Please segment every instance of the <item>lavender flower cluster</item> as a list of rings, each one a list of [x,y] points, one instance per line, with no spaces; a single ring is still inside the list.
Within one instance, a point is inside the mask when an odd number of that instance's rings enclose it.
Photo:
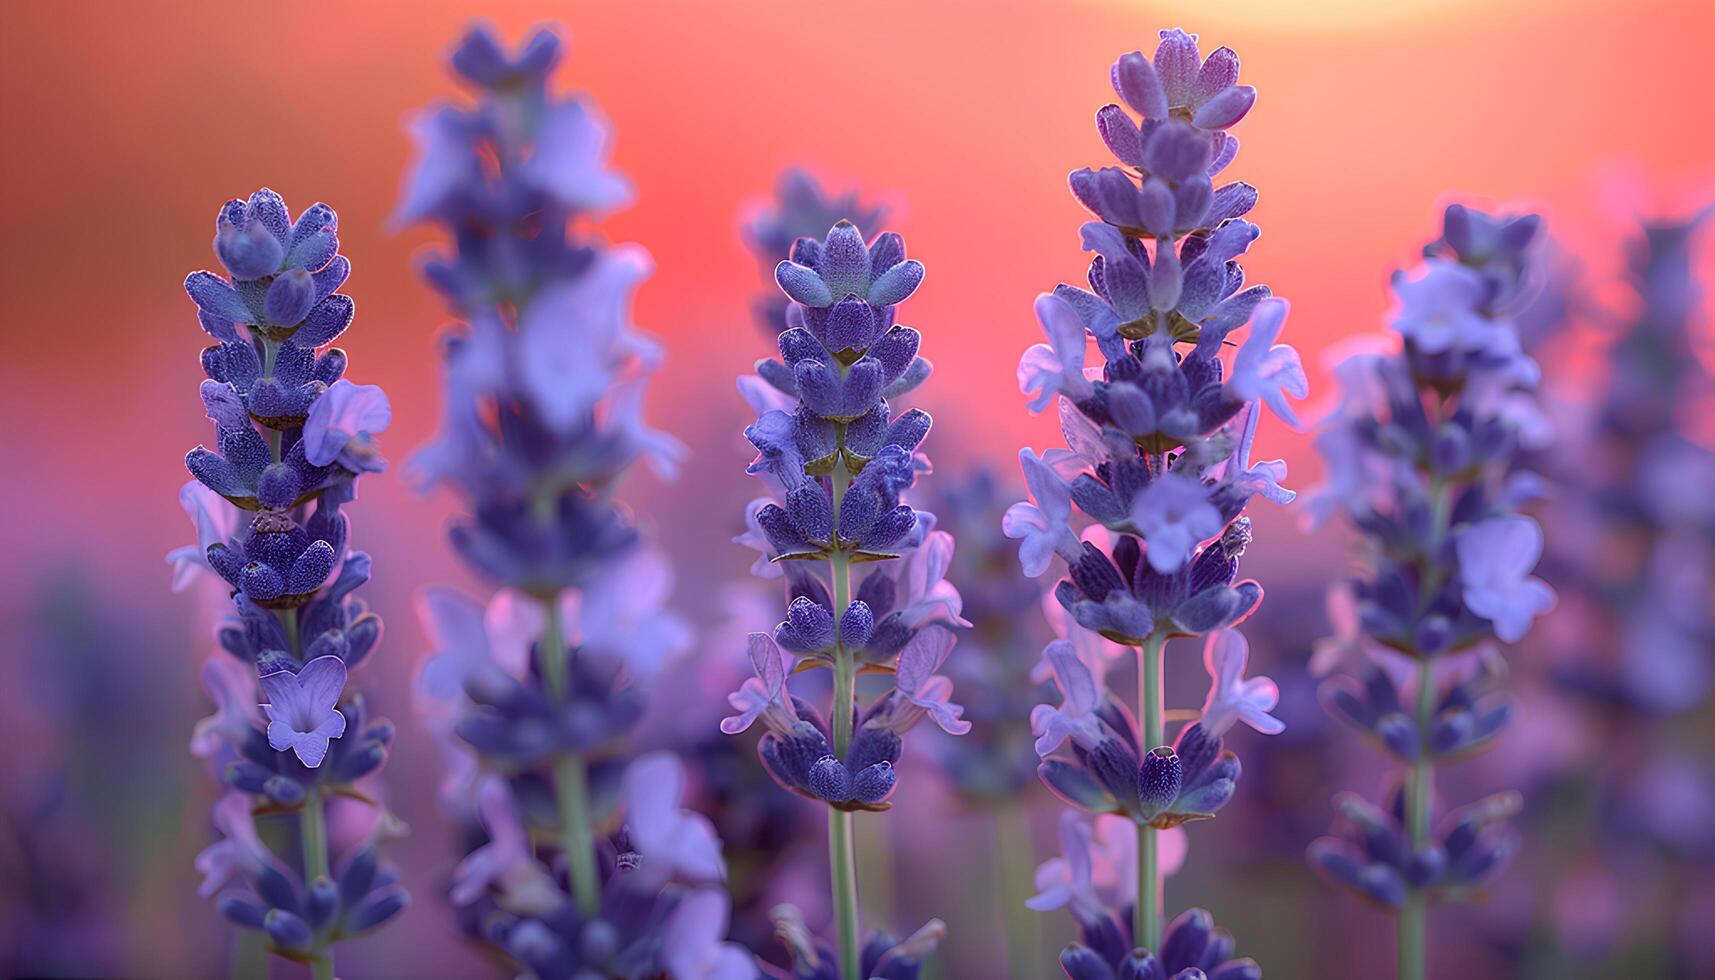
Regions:
[[[1311,523],[1344,513],[1362,536],[1364,573],[1354,581],[1337,585],[1330,601],[1339,634],[1319,648],[1311,669],[1322,674],[1344,663],[1357,673],[1327,681],[1322,698],[1334,716],[1369,738],[1401,767],[1379,806],[1350,793],[1339,796],[1336,835],[1313,843],[1309,858],[1322,873],[1400,915],[1400,976],[1422,977],[1426,952],[1424,910],[1428,903],[1467,900],[1512,857],[1519,840],[1505,822],[1521,806],[1517,792],[1502,792],[1437,816],[1434,767],[1486,749],[1503,729],[1511,709],[1497,689],[1496,642],[1517,643],[1555,599],[1552,589],[1531,574],[1544,546],[1541,526],[1518,510],[1538,494],[1540,479],[1514,465],[1522,449],[1540,448],[1551,435],[1533,394],[1540,370],[1521,348],[1514,318],[1536,287],[1541,221],[1534,215],[1493,217],[1455,203],[1446,210],[1443,236],[1426,248],[1421,266],[1393,277],[1399,347],[1356,354],[1337,366],[1342,400],[1315,441],[1326,463],[1326,483],[1306,501]]]
[[[1040,909],[1069,905],[1085,940],[1062,953],[1061,964],[1075,980],[1119,976],[1258,977],[1254,961],[1229,959],[1234,943],[1197,909],[1162,933],[1162,832],[1212,816],[1232,798],[1242,768],[1221,737],[1238,719],[1267,734],[1283,727],[1268,713],[1279,697],[1272,680],[1243,677],[1249,647],[1234,628],[1263,598],[1256,581],[1234,581],[1252,533],[1243,512],[1254,495],[1288,503],[1283,462],[1249,462],[1260,403],[1295,424],[1288,397],[1304,397],[1308,386],[1295,350],[1275,343],[1288,309],[1263,286],[1246,287],[1238,259],[1260,233],[1245,217],[1258,197],[1247,183],[1212,184],[1237,153],[1238,141],[1226,131],[1253,107],[1256,89],[1238,84],[1239,58],[1224,46],[1201,59],[1195,35],[1168,29],[1151,59],[1136,51],[1118,58],[1111,71],[1114,89],[1141,122],[1116,103],[1097,112],[1097,130],[1122,166],[1072,172],[1071,190],[1099,219],[1081,227],[1085,249],[1093,252],[1088,290],[1064,284],[1037,298],[1036,312],[1049,341],[1025,352],[1017,376],[1034,412],[1056,404],[1068,448],[1019,454],[1031,498],[1007,511],[1005,533],[1018,539],[1024,572],[1041,576],[1058,556],[1068,568],[1054,595],[1070,620],[1043,653],[1062,700],[1032,712],[1041,779],[1068,804],[1091,814],[1118,814],[1135,827],[1134,868],[1095,868],[1115,851],[1094,852],[1090,828],[1073,818],[1061,834],[1068,852],[1044,880],[1063,879],[1033,902]],[[1203,637],[1212,686],[1201,715],[1166,743],[1162,648],[1174,637]],[[1116,646],[1138,648],[1138,696],[1135,714],[1105,684]],[[1249,321],[1250,332],[1229,366],[1220,357],[1229,335]],[[1091,336],[1106,363],[1097,372],[1085,366]],[[1094,523],[1082,539],[1072,526],[1074,505]],[[1127,879],[1125,890],[1097,889],[1094,880]]]
[[[337,215],[318,202],[293,220],[281,196],[266,188],[223,205],[217,216],[214,249],[228,275],[198,270],[184,282],[212,344],[203,350],[202,402],[218,433],[215,451],[199,445],[185,457],[193,479],[179,496],[199,541],[167,556],[176,565],[175,588],[188,587],[203,569],[216,573],[231,590],[218,653],[203,666],[203,682],[218,711],[198,724],[190,748],[216,771],[225,789],[213,812],[223,839],[197,857],[204,896],[215,895],[224,918],[265,935],[271,952],[312,965],[317,977],[333,977],[333,944],[379,927],[406,907],[409,898],[376,852],[389,824],[368,782],[385,763],[395,730],[389,721],[366,717],[363,696],[348,689],[349,672],[367,660],[382,638],[381,620],[353,593],[370,579],[371,557],[348,549],[349,525],[342,506],[355,499],[357,478],[384,468],[372,437],[390,423],[390,407],[380,388],[346,381],[347,356],[332,344],[354,320],[355,304],[339,290],[351,268],[339,251]],[[330,854],[326,804],[339,797],[376,809],[362,838],[341,855]],[[295,845],[280,853],[263,843],[262,825],[287,815],[297,818]]]
[[[444,339],[445,409],[440,432],[411,462],[421,484],[451,486],[467,508],[449,534],[465,564],[501,588],[484,604],[444,587],[426,591],[419,606],[437,648],[421,675],[422,714],[450,760],[446,802],[469,829],[472,844],[454,873],[450,895],[468,929],[535,976],[756,976],[749,954],[724,940],[729,909],[719,840],[706,818],[680,807],[687,776],[677,757],[661,751],[624,763],[624,740],[644,716],[649,681],[689,643],[688,628],[664,608],[672,571],[613,497],[618,483],[640,457],[670,471],[680,447],[641,420],[644,386],[660,359],[659,348],[630,324],[631,293],[649,271],[649,256],[636,246],[608,246],[581,230],[581,222],[629,201],[630,187],[606,165],[607,126],[588,102],[547,92],[561,46],[553,32],[540,30],[512,57],[479,27],[452,52],[452,68],[477,97],[474,105],[433,109],[415,125],[420,154],[399,211],[401,221],[437,221],[451,232],[455,252],[429,258],[423,272],[463,322]],[[603,831],[615,795],[622,824],[612,837]],[[536,842],[537,827],[552,833],[554,846]]]
[[[760,719],[767,729],[757,745],[764,767],[783,788],[829,806],[830,856],[839,951],[825,956],[847,978],[861,975],[851,814],[885,810],[896,787],[903,736],[926,717],[953,735],[970,729],[940,668],[955,642],[950,627],[965,627],[958,591],[943,579],[954,548],[950,534],[935,529],[935,517],[903,503],[901,496],[929,466],[917,449],[931,427],[928,414],[914,408],[894,416],[891,403],[927,379],[931,365],[919,355],[920,333],[895,322],[895,306],[915,292],[924,275],[923,263],[906,258],[903,239],[889,231],[868,242],[856,224],[841,218],[822,239],[798,238],[775,278],[791,301],[778,341],[782,359],[758,362],[759,383],[741,383],[767,408],[745,434],[759,452],[748,471],[764,480],[771,494],[747,506],[748,533],[739,540],[761,553],[754,570],[765,577],[784,577],[789,603],[785,619],[770,632],[751,633],[748,650],[756,676],[729,697],[737,713],[722,723],[723,730],[738,735]],[[833,671],[833,698],[826,716],[788,689],[788,676],[814,667]],[[893,686],[866,706],[858,703],[858,671],[893,675]],[[933,921],[911,946],[909,976],[940,927]]]

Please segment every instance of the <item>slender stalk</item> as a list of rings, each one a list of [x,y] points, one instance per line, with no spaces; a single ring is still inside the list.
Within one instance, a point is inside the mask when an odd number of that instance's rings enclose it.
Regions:
[[[830,867],[839,941],[842,980],[862,980],[860,972],[857,911],[858,904],[852,812],[829,808],[829,837]]]
[[[1137,856],[1138,866],[1137,899],[1133,909],[1134,943],[1158,955],[1162,930],[1162,878],[1160,873],[1158,831],[1140,822],[1137,826]],[[1139,717],[1143,728],[1141,750],[1145,752],[1164,743],[1163,664],[1162,652],[1167,638],[1156,632],[1150,636],[1140,651],[1138,671]]]
[[[582,755],[566,754],[555,764],[555,783],[561,822],[562,847],[566,849],[569,875],[575,901],[585,918],[594,918],[600,911],[599,881],[595,864],[587,765]]]
[[[1031,913],[1024,904],[1033,893],[1033,862],[1027,810],[1021,799],[1004,803],[995,813],[996,854],[1008,949],[1009,975],[1016,978],[1039,976],[1043,968],[1041,916]]]
[[[860,980],[858,948],[858,902],[853,813],[829,808],[829,854],[833,903],[839,936],[842,977],[846,980]],[[830,574],[835,624],[834,651],[834,687],[832,707],[833,751],[837,758],[844,759],[851,740],[855,699],[856,668],[853,653],[845,648],[840,632],[840,620],[850,600],[850,558],[836,540],[836,547],[830,556]],[[846,467],[842,454],[831,474],[832,506],[837,516],[851,477]],[[843,429],[839,428],[839,442],[843,446]]]
[[[850,587],[849,557],[842,551],[833,553],[830,559],[835,622],[834,698],[832,707],[833,749],[837,758],[844,759],[852,736],[856,675],[856,665],[852,653],[846,650],[839,632],[839,621],[849,601]]]
[[[311,790],[300,812],[300,832],[303,855],[304,877],[306,884],[324,877],[331,878],[323,803],[320,791]],[[311,965],[315,980],[334,980],[335,976],[332,945],[321,948]]]
[[[560,842],[567,864],[569,880],[576,905],[585,919],[596,917],[600,908],[599,880],[595,863],[587,764],[577,753],[565,753],[554,764],[554,781],[560,826]],[[569,692],[569,672],[558,596],[548,599],[546,621],[540,644],[541,667],[550,693],[556,700],[564,702]]]
[[[1400,914],[1398,944],[1398,980],[1422,980],[1426,971],[1426,934],[1427,900],[1422,890],[1412,890]],[[1409,840],[1414,851],[1422,847],[1429,837],[1434,786],[1434,763],[1420,752],[1420,756],[1410,769],[1406,788],[1405,807]],[[1415,714],[1420,746],[1424,745],[1434,710],[1436,695],[1431,662],[1425,658],[1421,661]]]

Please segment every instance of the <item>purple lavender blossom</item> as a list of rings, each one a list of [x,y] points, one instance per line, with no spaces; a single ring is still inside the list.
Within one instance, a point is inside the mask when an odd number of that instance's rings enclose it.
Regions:
[[[848,219],[859,227],[875,227],[884,224],[887,208],[862,203],[857,192],[829,194],[810,172],[793,166],[783,171],[777,179],[773,199],[769,204],[754,209],[743,221],[742,230],[745,243],[758,262],[770,288],[753,302],[754,319],[764,336],[772,343],[784,327],[790,302],[773,284],[774,271],[780,256],[788,254],[799,237],[815,237],[841,219]]]
[[[840,975],[854,978],[861,964],[850,827],[854,810],[885,810],[895,789],[903,736],[927,716],[950,734],[969,730],[950,698],[952,681],[936,673],[954,642],[948,627],[966,627],[959,592],[943,579],[953,555],[953,538],[901,498],[928,464],[916,451],[931,427],[928,414],[914,409],[895,415],[890,403],[919,385],[931,369],[917,353],[921,335],[895,321],[895,306],[913,294],[925,274],[922,262],[906,258],[903,239],[891,232],[867,241],[856,224],[841,217],[821,240],[801,236],[774,270],[777,284],[792,301],[777,343],[783,359],[758,362],[757,374],[779,394],[757,398],[761,416],[744,433],[759,452],[748,471],[764,479],[771,496],[746,515],[756,530],[744,540],[784,567],[789,608],[773,634],[753,633],[749,648],[757,676],[728,698],[740,713],[723,722],[723,729],[738,733],[760,718],[769,728],[757,745],[764,767],[786,790],[828,804]],[[787,691],[786,677],[806,667],[827,667],[834,672],[834,696],[827,715]],[[895,687],[865,707],[857,703],[855,677],[860,668],[894,675]],[[799,659],[793,670],[785,670],[782,649]]]
[[[1323,874],[1399,914],[1399,976],[1421,979],[1426,965],[1425,909],[1431,903],[1463,900],[1504,866],[1518,845],[1504,819],[1518,810],[1518,794],[1503,793],[1435,820],[1435,763],[1460,758],[1491,745],[1511,713],[1489,673],[1446,682],[1450,672],[1435,668],[1465,651],[1519,641],[1554,601],[1553,590],[1530,574],[1542,552],[1543,529],[1518,511],[1536,481],[1515,469],[1521,449],[1539,448],[1544,434],[1533,396],[1539,368],[1522,350],[1514,320],[1536,286],[1541,221],[1534,216],[1491,217],[1456,204],[1446,210],[1443,237],[1426,248],[1422,266],[1392,278],[1398,305],[1391,320],[1401,346],[1358,354],[1335,371],[1347,391],[1316,441],[1328,465],[1328,481],[1306,503],[1312,521],[1344,511],[1364,536],[1364,572],[1329,595],[1338,636],[1318,649],[1317,669],[1353,661],[1361,676],[1326,681],[1322,698],[1333,714],[1370,738],[1403,767],[1387,811],[1344,793],[1335,835],[1313,844],[1309,859]],[[1415,663],[1415,677],[1395,678],[1401,655]]]
[[[1256,190],[1243,182],[1214,187],[1212,178],[1234,159],[1238,143],[1225,131],[1249,113],[1257,92],[1237,83],[1239,59],[1225,47],[1201,59],[1196,36],[1170,29],[1150,59],[1137,51],[1118,58],[1111,73],[1115,91],[1141,122],[1116,103],[1097,112],[1097,131],[1122,166],[1072,172],[1072,193],[1099,218],[1080,229],[1090,253],[1089,290],[1063,284],[1035,301],[1047,342],[1025,352],[1017,376],[1034,412],[1055,404],[1068,449],[1020,454],[1031,498],[1006,512],[1004,533],[1020,539],[1023,571],[1040,576],[1058,555],[1068,572],[1053,592],[1071,620],[1044,656],[1062,696],[1058,706],[1039,705],[1031,715],[1043,782],[1073,808],[1126,818],[1137,834],[1130,903],[1078,916],[1091,948],[1073,946],[1061,958],[1071,977],[1162,976],[1205,964],[1199,954],[1179,963],[1179,940],[1162,937],[1161,832],[1213,815],[1232,797],[1242,767],[1220,737],[1239,717],[1266,734],[1282,727],[1267,712],[1278,696],[1268,679],[1243,680],[1245,641],[1232,629],[1260,604],[1261,586],[1234,578],[1252,535],[1244,510],[1252,496],[1288,502],[1284,463],[1249,461],[1260,404],[1296,426],[1289,399],[1305,397],[1308,385],[1296,351],[1276,342],[1289,308],[1262,286],[1246,287],[1238,260],[1260,233],[1244,216],[1256,204]],[[1213,686],[1201,716],[1168,744],[1164,723],[1162,651],[1169,638],[1207,636]],[[1137,714],[1105,688],[1105,658],[1081,632],[1139,650]],[[1229,363],[1220,357],[1232,333],[1249,323],[1250,331]],[[1099,533],[1080,535],[1072,526],[1074,504]],[[1202,951],[1210,925],[1200,912],[1192,924]],[[1091,336],[1105,364],[1086,367]],[[1221,967],[1221,975],[1254,975],[1251,965]]]
[[[345,664],[338,656],[328,655],[314,659],[297,671],[286,668],[263,674],[259,681],[269,701],[263,706],[269,720],[267,732],[270,746],[277,751],[292,750],[304,765],[314,768],[325,758],[331,740],[345,734],[346,719],[335,706],[340,698],[347,676]]]
[[[421,150],[398,212],[401,221],[436,221],[449,230],[453,251],[428,261],[423,274],[464,322],[444,340],[445,408],[440,432],[410,463],[419,484],[449,486],[464,505],[449,534],[453,548],[471,569],[500,588],[486,604],[445,589],[424,593],[419,608],[437,648],[421,674],[419,707],[449,762],[443,798],[477,843],[460,864],[450,896],[475,937],[535,976],[652,975],[746,978],[756,975],[749,953],[723,941],[729,923],[720,842],[708,820],[679,806],[687,776],[677,757],[657,752],[620,769],[627,738],[643,719],[651,682],[690,645],[689,629],[667,609],[673,570],[613,498],[613,488],[639,459],[670,475],[682,451],[675,440],[646,426],[641,415],[644,387],[661,360],[661,348],[631,323],[632,294],[653,268],[647,252],[635,245],[610,246],[580,231],[580,221],[629,202],[630,184],[607,167],[608,127],[589,100],[550,94],[547,79],[559,60],[560,42],[552,31],[538,30],[513,57],[479,26],[452,52],[452,69],[477,97],[474,105],[433,109],[412,128]],[[364,428],[364,407],[355,396],[325,430],[350,455]],[[611,814],[592,786],[618,782],[621,812]]]
[[[348,550],[349,526],[342,506],[355,498],[357,478],[385,467],[372,437],[387,427],[391,412],[382,390],[345,381],[346,354],[328,345],[352,323],[355,306],[339,289],[351,266],[338,252],[337,215],[318,203],[293,220],[281,197],[267,189],[221,207],[214,247],[229,276],[197,271],[184,282],[204,331],[216,342],[203,351],[203,409],[217,427],[217,451],[198,446],[185,457],[195,481],[181,489],[180,502],[196,527],[197,545],[171,552],[176,589],[186,588],[206,568],[225,580],[233,606],[218,636],[225,652],[204,665],[202,676],[217,712],[197,724],[190,749],[217,769],[228,791],[216,808],[216,824],[226,839],[198,857],[204,888],[230,922],[265,933],[273,953],[311,965],[316,977],[333,977],[333,944],[376,928],[406,908],[408,898],[389,867],[377,864],[373,835],[337,868],[330,863],[324,805],[335,794],[378,805],[363,786],[387,759],[395,729],[388,721],[367,718],[362,696],[349,689],[349,675],[379,644],[382,623],[353,593],[369,579],[370,556]],[[291,815],[297,822],[297,868],[265,847],[254,823],[271,815]]]

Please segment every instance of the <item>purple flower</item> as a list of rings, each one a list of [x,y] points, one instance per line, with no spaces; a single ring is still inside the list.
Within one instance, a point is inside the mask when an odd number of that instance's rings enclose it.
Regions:
[[[944,578],[951,564],[955,545],[952,535],[943,531],[935,531],[928,534],[923,543],[903,556],[903,569],[897,580],[898,596],[895,601],[901,624],[908,629],[918,629],[933,623],[943,623],[957,627],[970,627],[970,623],[961,616],[962,599],[956,587]]]
[[[630,205],[633,196],[630,181],[608,168],[609,126],[593,105],[572,98],[551,107],[542,118],[535,136],[536,144],[534,155],[521,167],[521,177],[570,211],[598,214]]]
[[[1425,354],[1437,354],[1452,350],[1472,351],[1486,349],[1494,343],[1501,329],[1479,310],[1483,294],[1483,281],[1476,272],[1453,262],[1431,260],[1424,263],[1414,275],[1401,272],[1393,277],[1392,288],[1400,304],[1391,326]]]
[[[327,389],[325,394],[314,402],[304,424],[303,437],[307,459],[313,465],[326,466],[336,462],[354,472],[382,472],[386,464],[377,451],[371,435],[386,431],[393,417],[386,394],[376,385],[355,385],[342,378]]]
[[[675,584],[671,565],[663,553],[652,547],[639,547],[615,564],[607,575],[594,579],[576,600],[576,608],[566,616],[567,621],[579,624],[578,639],[589,654],[607,656],[624,663],[641,678],[650,678],[690,647],[692,637],[688,624],[664,608]],[[562,601],[570,603],[576,594],[568,591]]]
[[[1138,493],[1131,506],[1129,518],[1148,543],[1144,556],[1154,570],[1163,574],[1175,571],[1185,564],[1198,544],[1220,533],[1224,525],[1220,513],[1210,501],[1208,491],[1202,484],[1184,476],[1169,473],[1157,479]]]
[[[1297,352],[1291,346],[1274,344],[1289,311],[1289,304],[1284,299],[1272,298],[1259,303],[1253,316],[1250,334],[1236,356],[1228,384],[1236,396],[1243,401],[1261,400],[1281,419],[1296,428],[1299,422],[1285,396],[1303,399],[1308,393],[1308,382]]]
[[[346,666],[339,657],[330,655],[316,658],[296,672],[284,669],[265,674],[259,680],[268,700],[263,706],[269,720],[267,734],[270,745],[277,751],[292,750],[304,765],[311,768],[318,767],[327,754],[330,740],[344,735],[347,719],[337,708],[347,676]]]
[[[1102,702],[1102,692],[1090,667],[1083,662],[1072,643],[1065,640],[1057,640],[1048,644],[1043,653],[1044,660],[1050,667],[1062,698],[1060,706],[1038,705],[1031,713],[1032,732],[1036,734],[1035,749],[1039,756],[1046,757],[1058,750],[1069,739],[1088,748],[1101,738],[1101,723],[1096,713]]]
[[[258,721],[255,697],[255,671],[223,653],[205,660],[201,673],[203,688],[216,705],[215,713],[198,721],[194,729],[190,747],[193,755],[199,758],[211,758],[227,748],[239,748],[255,729]]]
[[[226,792],[213,806],[213,822],[223,838],[198,853],[194,863],[195,869],[205,877],[197,890],[201,898],[210,898],[230,884],[242,882],[254,877],[264,866],[278,865],[258,836],[249,797],[240,792]]]
[[[517,363],[524,391],[548,426],[563,432],[581,423],[633,358],[658,359],[658,348],[635,332],[629,317],[632,291],[652,270],[652,261],[643,249],[631,245],[603,252],[583,276],[546,287],[521,314],[517,340]]]
[[[1260,496],[1272,503],[1283,506],[1292,502],[1297,496],[1296,492],[1281,486],[1280,481],[1287,477],[1287,466],[1283,459],[1279,459],[1250,463],[1250,455],[1260,410],[1254,402],[1241,411],[1241,419],[1234,422],[1239,432],[1232,455],[1228,459],[1226,475],[1230,478],[1235,489],[1244,494]]]
[[[1034,396],[1027,406],[1032,412],[1039,412],[1060,395],[1077,400],[1089,397],[1091,389],[1083,367],[1088,335],[1085,325],[1068,303],[1051,293],[1042,293],[1036,299],[1036,313],[1050,344],[1036,344],[1027,349],[1018,366],[1018,381],[1022,393]]]
[[[1203,728],[1212,736],[1221,736],[1239,720],[1262,734],[1273,735],[1284,731],[1286,725],[1268,713],[1279,703],[1279,690],[1274,681],[1264,675],[1244,679],[1249,644],[1238,630],[1220,630],[1208,635],[1204,651],[1204,663],[1212,682],[1200,718]]]
[[[951,679],[935,673],[945,661],[955,642],[953,634],[945,628],[934,626],[918,632],[900,651],[896,673],[895,692],[903,704],[893,710],[890,726],[901,732],[908,730],[926,713],[943,730],[952,735],[963,735],[971,730],[971,722],[960,719],[964,708],[950,701],[953,685]]]
[[[727,932],[730,901],[724,892],[714,889],[698,889],[682,897],[662,927],[661,956],[667,971],[675,980],[750,980],[758,975],[754,961],[739,944],[722,941]]]
[[[1027,907],[1044,912],[1068,906],[1081,922],[1124,910],[1136,900],[1136,827],[1131,820],[1112,814],[1085,815],[1073,810],[1061,813],[1059,831],[1061,855],[1039,865],[1034,877],[1038,893],[1026,902]],[[1163,877],[1172,875],[1182,867],[1188,851],[1188,838],[1181,827],[1162,832],[1158,846],[1158,859]]]
[[[1222,130],[1239,122],[1255,102],[1255,87],[1236,85],[1240,62],[1231,48],[1221,47],[1200,62],[1197,35],[1174,29],[1160,31],[1161,39],[1153,58],[1146,60],[1139,51],[1122,56],[1113,66],[1112,79],[1115,90],[1132,109],[1148,119],[1163,119],[1176,110],[1190,116],[1194,125],[1204,129]]]
[[[566,900],[546,869],[535,859],[530,839],[517,807],[503,780],[492,776],[484,779],[476,793],[476,806],[489,841],[468,854],[454,870],[448,896],[456,907],[466,908],[492,893],[501,907],[517,913],[545,914],[563,906]]]
[[[1540,526],[1531,518],[1518,515],[1486,519],[1464,530],[1455,540],[1463,601],[1471,611],[1492,622],[1497,636],[1508,643],[1518,642],[1528,631],[1533,619],[1554,606],[1555,594],[1541,579],[1529,576],[1542,552],[1543,538]]]
[[[675,879],[692,882],[719,882],[727,874],[719,840],[709,820],[697,813],[679,808],[685,786],[684,768],[675,754],[659,750],[634,760],[626,770],[621,789],[630,839],[643,859],[643,872],[657,880]]]
[[[1009,507],[1003,518],[1002,527],[1007,537],[1021,539],[1018,556],[1025,575],[1037,577],[1045,572],[1056,554],[1075,555],[1078,549],[1076,536],[1070,528],[1071,510],[1071,487],[1047,461],[1027,448],[1020,451],[1020,464],[1033,502],[1018,502]]]
[[[181,487],[179,497],[181,506],[196,528],[197,544],[177,548],[167,554],[166,559],[174,568],[172,591],[184,591],[196,580],[200,571],[213,571],[206,558],[209,547],[227,544],[237,535],[241,521],[241,510],[197,480],[190,480]]]
[[[1338,582],[1329,588],[1325,600],[1325,609],[1328,620],[1334,631],[1333,635],[1316,641],[1307,668],[1312,677],[1323,677],[1344,666],[1354,666],[1360,662],[1367,646],[1359,619],[1358,601],[1349,582]]]

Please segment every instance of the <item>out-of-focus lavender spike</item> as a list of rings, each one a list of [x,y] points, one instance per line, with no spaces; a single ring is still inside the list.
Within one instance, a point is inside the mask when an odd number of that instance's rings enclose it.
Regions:
[[[591,101],[548,90],[561,42],[552,31],[538,30],[514,56],[478,27],[452,52],[452,66],[476,95],[474,104],[431,109],[412,126],[420,151],[398,212],[402,220],[436,222],[448,230],[452,251],[428,259],[423,273],[463,321],[443,339],[445,408],[439,433],[410,463],[419,484],[449,486],[464,505],[449,534],[453,548],[472,570],[501,588],[484,603],[439,587],[422,593],[418,609],[436,649],[420,674],[419,710],[451,761],[443,800],[477,842],[456,868],[450,897],[474,935],[535,976],[634,975],[740,976],[754,970],[749,952],[725,940],[729,913],[719,841],[707,819],[681,806],[688,774],[675,756],[659,752],[625,764],[626,738],[643,718],[651,683],[690,645],[688,626],[666,609],[673,570],[612,497],[615,486],[639,459],[670,474],[683,450],[642,420],[643,389],[661,359],[660,347],[631,323],[632,293],[652,269],[649,255],[637,245],[611,246],[581,231],[580,223],[630,201],[630,185],[606,163],[611,132]],[[604,780],[622,785],[617,816],[591,790]],[[609,825],[625,828],[612,840],[596,834]],[[546,810],[552,826],[533,828]]]
[[[1306,510],[1312,522],[1346,514],[1362,536],[1362,573],[1335,588],[1352,615],[1319,667],[1332,668],[1336,658],[1358,674],[1325,682],[1322,698],[1333,714],[1372,739],[1402,767],[1397,799],[1380,807],[1343,793],[1334,835],[1312,845],[1309,858],[1318,871],[1399,915],[1399,976],[1423,978],[1428,948],[1425,910],[1430,904],[1463,900],[1502,869],[1519,844],[1506,819],[1519,809],[1514,792],[1436,818],[1434,768],[1490,745],[1510,718],[1510,704],[1497,690],[1498,672],[1486,671],[1449,682],[1436,665],[1461,652],[1519,642],[1555,600],[1554,591],[1532,573],[1543,550],[1543,528],[1522,512],[1520,452],[1544,448],[1552,433],[1534,395],[1540,369],[1524,350],[1513,318],[1526,308],[1544,273],[1541,221],[1536,215],[1493,216],[1455,203],[1446,210],[1443,235],[1426,248],[1420,266],[1394,274],[1392,327],[1402,341],[1393,353],[1360,355],[1335,370],[1347,390],[1317,437],[1328,482],[1310,493]],[[1404,653],[1416,670],[1390,673],[1388,660]]]

